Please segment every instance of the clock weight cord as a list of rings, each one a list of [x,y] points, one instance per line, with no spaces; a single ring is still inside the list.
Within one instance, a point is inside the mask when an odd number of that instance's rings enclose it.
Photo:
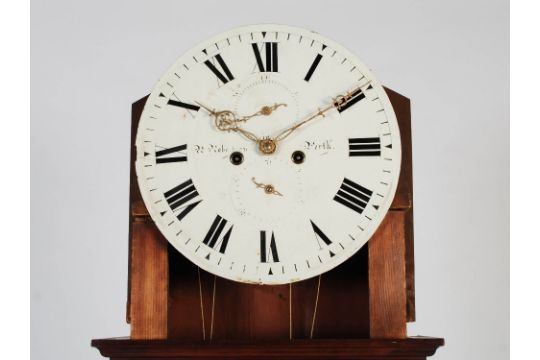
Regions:
[[[317,289],[315,302],[313,315],[312,319],[312,323],[310,333],[310,339],[313,339],[313,336],[315,325],[317,310],[319,298],[320,289],[321,279],[322,275],[319,275],[318,278]]]
[[[201,312],[202,334],[203,341],[207,340],[206,339],[206,331],[204,313],[204,305],[203,298],[201,276],[200,269],[201,268],[197,267],[198,281],[199,288],[200,306]],[[322,275],[318,275],[317,286],[315,301],[310,331],[310,339],[313,338],[316,320],[317,310],[319,300],[321,280]],[[213,338],[214,320],[215,307],[216,293],[216,284],[217,276],[214,274],[213,280],[212,299],[210,328],[209,339],[211,342]],[[289,339],[292,340],[293,339],[292,328],[292,283],[289,283]]]
[[[289,283],[289,339],[292,340],[292,283]]]
[[[199,290],[200,302],[201,315],[202,329],[202,333],[203,341],[206,340],[205,326],[204,315],[204,308],[202,292],[202,287],[201,280],[200,269],[201,268],[197,267],[198,279]]]
[[[205,320],[204,315],[204,307],[202,289],[202,285],[201,278],[200,269],[201,268],[197,267],[198,280],[199,290],[200,303],[201,315],[202,331],[202,335],[203,341],[206,340]],[[214,318],[215,303],[216,291],[216,275],[214,275],[213,280],[212,300],[210,330],[209,337],[210,342],[213,338]]]
[[[310,331],[310,339],[313,339],[314,332],[316,320],[317,310],[319,299],[321,280],[322,275],[318,275],[316,295],[314,307]],[[291,340],[293,339],[292,330],[292,283],[289,283],[289,339]]]

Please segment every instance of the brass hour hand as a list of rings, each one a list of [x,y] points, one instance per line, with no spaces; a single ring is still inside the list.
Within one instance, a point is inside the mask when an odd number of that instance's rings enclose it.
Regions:
[[[269,184],[260,183],[256,181],[255,177],[252,177],[252,180],[254,184],[255,184],[257,188],[262,188],[266,194],[273,195],[284,196],[278,191],[277,191],[273,185]]]
[[[215,115],[216,112],[215,109],[212,109],[205,105],[197,101],[195,101],[199,106],[203,108],[212,115]]]
[[[229,110],[223,110],[217,111],[197,101],[194,101],[212,115],[215,119],[215,124],[218,129],[222,131],[234,131],[237,126],[236,123],[242,121],[238,119],[238,117],[233,111]]]
[[[259,138],[254,134],[240,127],[238,123],[245,121],[238,117],[233,111],[227,110],[216,111],[216,110],[204,105],[199,102],[195,102],[202,107],[207,111],[214,117],[214,121],[215,125],[218,130],[223,131],[229,132],[231,131],[236,132],[242,135],[246,138],[257,143],[259,142]]]

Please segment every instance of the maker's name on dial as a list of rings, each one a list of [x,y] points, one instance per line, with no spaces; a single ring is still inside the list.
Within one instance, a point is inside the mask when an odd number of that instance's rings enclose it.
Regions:
[[[196,144],[192,145],[193,151],[198,154],[224,154],[237,151],[242,152],[247,152],[248,148],[244,146],[231,146],[219,143],[209,143],[207,144]],[[303,142],[303,146],[304,150],[309,151],[326,151],[335,149],[332,139],[326,139],[324,140],[307,140]]]
[[[241,146],[228,146],[223,144],[211,143],[206,144],[197,144],[193,145],[193,150],[198,154],[220,154],[238,151],[241,152],[247,152],[249,148]]]

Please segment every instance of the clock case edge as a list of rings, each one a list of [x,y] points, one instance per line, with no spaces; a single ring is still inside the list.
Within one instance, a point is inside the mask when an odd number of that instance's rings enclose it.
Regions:
[[[418,336],[405,339],[346,339],[274,341],[253,343],[237,342],[218,342],[211,344],[163,340],[134,340],[127,338],[116,338],[93,340],[91,345],[98,348],[102,356],[113,359],[134,360],[197,359],[255,359],[259,360],[268,359],[311,359],[358,360],[362,359],[379,360],[422,360],[434,354],[438,348],[444,345],[444,339]]]
[[[136,150],[135,141],[139,121],[148,95],[132,104],[129,229],[128,296],[126,318],[131,327],[131,339],[187,339],[206,338],[210,324],[198,325],[206,330],[197,329],[194,321],[183,327],[174,320],[189,313],[184,310],[176,311],[182,301],[186,307],[197,308],[192,296],[188,296],[177,286],[180,281],[192,291],[199,289],[200,293],[212,294],[213,276],[202,271],[195,276],[193,268],[189,269],[190,276],[183,274],[190,263],[167,243],[151,219],[141,197],[135,171]],[[367,313],[358,315],[366,319],[368,324],[365,328],[359,327],[348,333],[356,337],[387,338],[406,338],[406,322],[415,321],[414,260],[412,155],[410,100],[404,96],[385,87],[397,117],[400,130],[402,149],[402,165],[396,194],[387,216],[371,240],[359,252],[354,261],[368,273],[379,275],[365,277],[358,280],[368,290]],[[273,300],[287,295],[285,286],[267,286],[247,285],[254,288],[258,299]],[[289,333],[284,324],[276,324],[267,331],[251,327],[243,332],[253,338],[275,338],[276,334]],[[400,256],[404,261],[396,263],[394,268],[386,269],[385,260],[390,256]],[[313,294],[315,282],[311,279],[303,282],[306,289],[298,288],[308,294]],[[201,298],[202,307],[208,310],[213,305],[208,295]],[[309,324],[305,324],[304,328],[294,332],[297,336],[306,337]],[[329,328],[328,332],[348,337],[347,332]],[[273,288],[277,291],[261,291],[261,288]],[[276,306],[284,308],[283,301],[278,301]],[[245,285],[230,282],[232,287]],[[253,336],[253,331],[262,333]],[[206,322],[211,317],[208,312]],[[175,263],[182,264],[175,267]]]

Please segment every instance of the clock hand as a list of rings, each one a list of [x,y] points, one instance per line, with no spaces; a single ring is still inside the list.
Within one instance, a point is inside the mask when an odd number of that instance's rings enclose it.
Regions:
[[[289,128],[284,130],[272,139],[275,143],[281,141],[287,137],[297,129],[309,122],[313,121],[319,117],[325,117],[325,113],[334,108],[339,110],[347,104],[353,98],[358,95],[359,90],[360,90],[371,82],[371,80],[367,81],[367,82],[348,92],[344,95],[338,95],[333,101],[333,102],[322,109],[319,108],[317,112],[313,114],[304,120],[300,122],[295,124]]]
[[[228,110],[217,111],[214,109],[212,109],[197,101],[195,101],[198,105],[202,107],[212,115],[219,118],[219,124],[218,128],[221,130],[228,130],[229,127],[233,127],[237,123],[242,122],[246,122],[252,118],[263,115],[264,116],[268,116],[272,114],[275,110],[282,106],[285,107],[288,105],[285,103],[275,103],[272,105],[267,105],[263,106],[260,110],[250,115],[242,116],[241,117],[232,111]]]
[[[215,118],[215,124],[218,129],[222,131],[231,131],[236,127],[235,123],[238,122],[238,117],[233,111],[229,110],[225,110],[217,111],[197,101],[195,101],[198,105],[202,107],[208,112]]]
[[[246,130],[239,126],[238,123],[245,122],[254,117],[262,115],[269,116],[275,110],[281,106],[288,106],[284,103],[276,103],[270,106],[263,106],[259,111],[247,116],[239,117],[233,111],[227,110],[217,111],[201,103],[196,101],[196,103],[210,113],[214,118],[215,126],[220,130],[229,132],[231,131],[238,132],[246,138],[257,143],[261,149],[264,147],[267,141],[266,139],[261,139],[253,133]]]
[[[231,132],[229,131],[238,132],[246,138],[257,143],[259,142],[259,138],[254,134],[240,127],[237,123],[243,121],[248,121],[241,118],[239,119],[236,114],[232,111],[228,110],[217,111],[196,101],[196,103],[202,107],[211,114],[214,118],[215,125],[218,130],[222,131]]]
[[[215,115],[216,114],[215,109],[212,109],[205,105],[200,102],[196,101],[193,101],[201,107],[203,108],[212,115]]]
[[[334,103],[333,103],[322,109],[319,108],[317,113],[315,113],[306,119],[284,130],[276,136],[273,140],[277,142],[281,141],[290,135],[290,134],[303,125],[319,117],[319,116],[324,117],[325,117],[325,113],[334,108]]]
[[[340,110],[350,101],[359,94],[362,88],[370,83],[372,80],[368,80],[367,82],[348,92],[344,95],[340,95],[334,98],[333,102],[322,109],[319,108],[317,112],[304,120],[284,130],[273,138],[265,138],[258,140],[259,149],[263,154],[268,155],[273,154],[277,147],[278,142],[282,141],[297,129],[309,122],[312,121],[320,116],[325,117],[325,113],[334,108]]]
[[[231,130],[239,132],[245,137],[259,145],[259,149],[265,154],[269,154],[273,153],[276,149],[275,143],[273,140],[266,138],[261,139],[254,134],[248,131],[243,129],[240,126],[236,125]],[[253,117],[261,115],[267,116],[271,114],[275,110],[281,106],[287,106],[287,104],[281,103],[275,103],[271,106],[263,106],[260,110],[255,113],[251,115],[245,116],[243,118],[236,120],[236,122],[247,121]]]
[[[276,103],[271,106],[264,106],[257,112],[251,115],[245,116],[239,119],[235,117],[232,119],[228,119],[229,113],[218,113],[215,115],[216,127],[221,130],[226,131],[233,131],[238,132],[248,139],[258,144],[260,150],[264,153],[270,149],[272,153],[275,149],[275,145],[272,150],[273,143],[268,139],[261,139],[254,134],[240,127],[237,123],[241,122],[245,122],[254,117],[262,115],[268,116],[275,110],[281,106],[288,106],[284,103]]]
[[[273,185],[269,184],[258,183],[255,178],[256,177],[252,177],[252,181],[256,186],[258,188],[263,188],[265,193],[274,195],[283,196],[279,191],[277,191]]]
[[[251,118],[253,117],[262,115],[267,116],[271,115],[273,111],[279,108],[280,106],[287,107],[287,103],[274,103],[274,105],[269,106],[267,105],[263,106],[259,111],[251,115],[243,117],[241,121],[246,121]]]
[[[286,107],[288,105],[284,103],[276,103],[270,106],[266,105],[264,106],[258,111],[250,115],[238,117],[234,113],[234,117],[229,124],[229,119],[223,121],[223,125],[226,127],[232,124],[235,127],[239,127],[236,123],[246,122],[252,118],[263,115],[263,116],[267,116],[271,115],[273,111],[282,106]],[[242,132],[246,130],[240,129]]]

